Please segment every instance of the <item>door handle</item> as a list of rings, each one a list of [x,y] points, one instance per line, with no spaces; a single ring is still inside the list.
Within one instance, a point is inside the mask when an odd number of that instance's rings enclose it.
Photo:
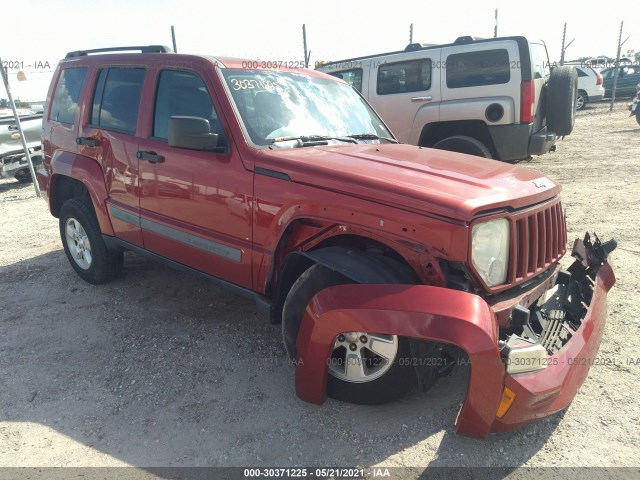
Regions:
[[[96,147],[99,146],[99,141],[95,139],[88,137],[79,137],[77,138],[76,139],[76,143],[79,145],[84,145],[92,147]]]
[[[410,102],[432,101],[432,96],[421,96],[419,97],[412,97]]]
[[[148,162],[152,163],[160,163],[164,161],[164,157],[163,156],[151,151],[139,151],[135,154],[138,159],[150,161]]]

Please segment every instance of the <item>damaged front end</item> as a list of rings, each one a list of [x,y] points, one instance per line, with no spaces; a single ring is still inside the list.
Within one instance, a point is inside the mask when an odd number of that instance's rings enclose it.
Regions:
[[[615,277],[607,256],[616,246],[615,240],[603,243],[587,234],[583,240],[576,240],[572,252],[575,261],[567,270],[557,272],[551,289],[527,307],[518,306],[512,309],[509,324],[501,327],[494,309],[484,299],[472,293],[423,285],[342,285],[321,290],[310,302],[303,318],[297,341],[296,393],[303,400],[318,404],[324,403],[328,363],[336,336],[347,331],[366,331],[407,337],[411,339],[455,345],[467,354],[471,365],[466,398],[456,420],[456,431],[462,435],[484,438],[492,431],[508,430],[533,422],[568,406],[586,377],[590,367],[595,361],[606,318],[606,295],[615,282]]]

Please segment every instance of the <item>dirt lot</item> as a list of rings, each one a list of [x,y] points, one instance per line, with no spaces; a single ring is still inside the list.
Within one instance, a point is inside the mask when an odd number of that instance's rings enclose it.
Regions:
[[[640,443],[638,385],[640,369],[640,246],[638,217],[640,210],[640,129],[619,103],[612,114],[604,104],[579,112],[574,134],[558,143],[558,152],[521,163],[562,182],[570,240],[594,229],[603,239],[618,238],[620,247],[613,255],[618,282],[609,296],[609,317],[599,357],[606,364],[593,366],[587,381],[569,409],[534,426],[513,433],[493,435],[484,442],[456,436],[452,425],[464,396],[466,372],[460,369],[426,394],[415,393],[402,402],[380,407],[356,406],[329,400],[322,408],[301,402],[294,394],[294,372],[285,359],[279,329],[256,317],[253,303],[128,252],[122,277],[110,285],[97,287],[83,282],[71,269],[61,247],[56,220],[50,216],[43,201],[34,197],[32,186],[0,180],[0,378],[0,466],[293,466],[450,466],[639,466]]]

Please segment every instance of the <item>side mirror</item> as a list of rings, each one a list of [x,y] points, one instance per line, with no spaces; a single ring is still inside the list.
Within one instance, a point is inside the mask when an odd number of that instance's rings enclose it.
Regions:
[[[218,147],[219,135],[211,132],[209,121],[205,118],[189,116],[173,116],[169,118],[168,139],[169,146],[186,149],[211,151],[220,153],[225,151],[225,147]]]

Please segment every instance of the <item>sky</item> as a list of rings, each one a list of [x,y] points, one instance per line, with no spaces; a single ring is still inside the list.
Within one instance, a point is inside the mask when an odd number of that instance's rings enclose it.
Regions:
[[[409,25],[413,24],[413,42],[430,43],[450,43],[460,36],[492,37],[495,23],[494,12],[498,8],[498,36],[523,35],[532,40],[545,40],[551,62],[560,60],[563,25],[567,23],[566,43],[574,40],[567,50],[566,59],[604,55],[615,57],[621,20],[626,19],[622,39],[629,37],[622,50],[623,55],[629,50],[640,51],[640,33],[632,27],[633,12],[637,10],[635,0],[615,1],[614,13],[607,13],[607,3],[548,0],[521,2],[502,0],[463,0],[443,2],[369,0],[256,1],[238,0],[227,2],[199,0],[23,0],[18,1],[0,0],[2,27],[0,34],[0,57],[8,68],[10,87],[14,98],[32,102],[45,100],[53,69],[68,51],[115,46],[159,44],[171,46],[171,25],[175,27],[178,52],[187,53],[233,56],[271,61],[303,60],[302,24],[306,25],[307,41],[311,62],[336,60],[403,49],[409,42]],[[20,68],[25,73],[26,81],[18,81],[17,73]],[[4,88],[0,85],[0,98],[7,98]]]

